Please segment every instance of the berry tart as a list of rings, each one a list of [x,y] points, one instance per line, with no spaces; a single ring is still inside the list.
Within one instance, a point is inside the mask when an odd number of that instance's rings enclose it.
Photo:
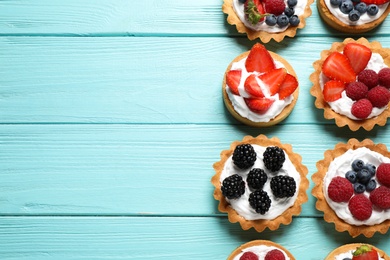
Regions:
[[[316,107],[324,110],[324,117],[327,119],[335,119],[336,124],[340,127],[347,125],[353,132],[362,127],[369,132],[376,125],[384,126],[390,114],[388,107],[390,96],[390,49],[383,48],[379,42],[368,42],[365,38],[361,38],[355,41],[349,37],[342,42],[337,42],[333,44],[330,50],[321,51],[321,59],[314,62],[313,65],[315,71],[311,74],[310,79],[313,85],[310,91],[312,95],[316,98],[315,103]]]
[[[244,244],[240,246],[231,253],[227,260],[295,260],[292,254],[286,249],[282,246],[278,244],[271,241],[265,240],[255,240]]]
[[[222,89],[224,102],[228,110],[236,119],[245,124],[256,127],[262,127],[274,125],[285,119],[292,111],[297,101],[299,92],[298,81],[296,73],[288,62],[278,55],[268,50],[261,43],[257,43],[248,51],[243,53],[234,59],[229,65],[224,75]]]
[[[252,40],[259,38],[262,42],[266,43],[273,39],[277,42],[279,42],[283,40],[285,36],[294,37],[298,28],[302,29],[305,25],[305,19],[312,14],[310,6],[315,0],[224,0],[222,8],[223,12],[227,14],[227,18],[228,24],[235,25],[239,33],[246,33],[248,38]]]
[[[348,33],[353,33],[355,34],[369,31],[381,24],[390,12],[389,0],[317,0],[317,7],[321,17],[325,22],[325,23],[337,30]]]
[[[324,154],[324,159],[317,162],[316,166],[318,171],[311,177],[315,185],[312,191],[313,196],[317,198],[316,208],[324,213],[325,222],[334,223],[337,231],[341,232],[348,231],[351,236],[355,237],[361,234],[367,237],[372,237],[375,232],[386,233],[390,226],[390,153],[384,144],[374,144],[372,140],[366,139],[361,142],[355,139],[351,139],[346,143],[338,143],[333,150],[327,150]]]
[[[324,260],[389,260],[390,258],[385,252],[369,244],[354,243],[352,244],[347,244],[339,247],[334,250],[330,253],[328,255]]]
[[[301,163],[302,159],[300,155],[293,153],[291,145],[281,143],[279,139],[274,137],[270,139],[263,135],[257,137],[247,136],[241,141],[236,141],[231,144],[230,149],[221,152],[221,160],[213,164],[216,174],[210,179],[215,188],[213,197],[220,202],[218,208],[220,212],[227,212],[229,221],[233,223],[239,222],[243,229],[247,230],[253,227],[256,231],[261,232],[266,228],[277,230],[281,224],[287,225],[291,223],[293,215],[299,215],[301,211],[301,205],[308,200],[306,193],[309,183],[306,177],[309,169]]]

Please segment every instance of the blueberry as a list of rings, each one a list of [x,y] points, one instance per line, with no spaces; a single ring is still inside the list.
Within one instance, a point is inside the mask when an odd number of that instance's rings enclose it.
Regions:
[[[341,260],[353,260],[350,258],[344,258]]]
[[[364,14],[367,10],[367,5],[363,2],[359,2],[361,3],[356,4],[354,8],[356,9],[354,10],[356,10],[362,14]]]
[[[289,22],[291,26],[298,26],[300,22],[300,20],[298,16],[297,15],[293,15],[289,18]]]
[[[343,0],[340,6],[340,11],[345,14],[348,14],[353,8],[353,2],[350,0],[345,0],[344,2]]]
[[[243,4],[247,1],[245,0],[239,0],[240,3]]]
[[[289,7],[293,7],[297,5],[297,1],[299,0],[287,0],[287,4]]]
[[[372,164],[368,164],[368,162],[363,168],[368,170],[370,173],[372,178],[375,174],[376,172],[376,166]]]
[[[375,15],[377,14],[379,10],[378,6],[374,4],[369,4],[371,5],[368,5],[367,9],[367,13],[370,15]]]
[[[272,26],[276,25],[277,21],[277,19],[275,15],[273,14],[269,14],[271,15],[266,16],[265,23],[270,26]]]
[[[278,16],[277,19],[277,23],[280,27],[284,27],[288,25],[289,21],[289,19],[287,15],[283,14],[282,14]]]
[[[294,8],[288,7],[286,7],[284,13],[289,17],[291,17],[294,13]]]
[[[362,169],[363,169],[364,165],[364,162],[362,160],[358,159],[357,159],[353,161],[351,165],[353,170],[357,172]]]
[[[377,185],[376,181],[373,179],[371,179],[366,186],[366,190],[369,192],[373,191],[376,187]]]
[[[357,173],[355,171],[351,170],[349,171],[345,174],[346,179],[347,179],[352,183],[356,183],[357,181]]]
[[[330,2],[332,6],[339,7],[341,5],[342,1],[343,0],[330,0]]]
[[[354,22],[359,20],[360,18],[360,12],[356,10],[353,10],[349,12],[348,16],[349,20]]]
[[[359,183],[363,184],[367,184],[371,178],[371,176],[370,172],[366,169],[363,169],[358,172],[357,173],[357,178],[359,182]]]
[[[365,185],[364,185],[360,183],[355,183],[354,185],[354,189],[355,193],[363,193],[366,189]]]

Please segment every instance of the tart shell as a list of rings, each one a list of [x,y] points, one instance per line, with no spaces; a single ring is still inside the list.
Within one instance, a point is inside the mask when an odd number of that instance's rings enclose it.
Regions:
[[[235,249],[229,256],[227,259],[228,260],[232,260],[244,250],[251,247],[256,246],[265,245],[263,246],[275,247],[279,249],[285,253],[290,259],[291,260],[295,260],[295,258],[293,256],[287,249],[280,245],[274,242],[266,240],[255,240],[244,244]]]
[[[347,244],[339,247],[335,249],[330,253],[329,253],[325,259],[326,260],[334,260],[336,256],[349,251],[354,250],[362,245],[367,245],[371,246],[379,253],[380,257],[386,260],[390,260],[390,257],[386,255],[387,254],[383,251],[374,246],[364,243],[354,243],[352,244]]]

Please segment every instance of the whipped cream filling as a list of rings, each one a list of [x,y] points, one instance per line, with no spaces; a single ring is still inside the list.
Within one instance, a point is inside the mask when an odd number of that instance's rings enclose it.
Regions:
[[[381,4],[383,5],[378,5],[379,10],[377,14],[375,15],[371,15],[367,14],[367,12],[363,14],[361,14],[360,19],[356,21],[353,21],[349,20],[348,15],[341,12],[339,8],[331,5],[330,0],[324,0],[325,3],[330,12],[339,20],[344,24],[352,26],[361,25],[377,20],[386,10],[389,4],[390,3]]]
[[[239,61],[232,64],[231,70],[240,70],[242,71],[240,83],[238,89],[240,96],[233,94],[228,86],[226,85],[225,89],[232,104],[236,112],[242,116],[254,122],[268,122],[274,118],[281,113],[283,109],[293,101],[294,97],[291,95],[283,100],[279,100],[279,95],[278,93],[272,96],[271,96],[267,87],[259,80],[257,80],[266,98],[274,100],[273,104],[271,106],[267,112],[263,114],[256,113],[250,110],[246,104],[244,98],[248,98],[251,96],[245,91],[244,84],[246,79],[250,74],[261,75],[257,72],[252,72],[250,73],[247,71],[245,66],[246,58]],[[275,59],[274,62],[276,68],[284,68],[283,64]]]
[[[345,260],[343,259],[348,258],[352,259],[353,253],[356,250],[350,250],[350,251],[340,254],[334,257],[336,258],[333,259],[338,260]],[[384,258],[380,257],[379,252],[378,255],[378,259],[380,260],[384,260]]]
[[[237,0],[233,0],[233,7],[235,12],[241,21],[247,27],[255,31],[265,31],[271,33],[276,33],[285,31],[289,26],[279,27],[278,25],[272,26],[268,26],[264,21],[260,22],[255,25],[254,25],[246,19],[244,4],[241,3]],[[305,8],[307,4],[307,0],[299,0],[297,4],[294,8],[295,11],[294,14],[299,16],[303,14],[305,10]],[[287,0],[285,0],[286,5],[287,7]]]
[[[264,260],[267,253],[272,250],[276,249],[280,251],[284,254],[286,260],[290,260],[290,259],[285,252],[276,247],[272,246],[260,245],[258,246],[254,246],[243,249],[241,253],[236,256],[233,260],[239,260],[242,255],[246,252],[252,252],[256,254],[259,258],[259,260]]]
[[[337,100],[332,102],[328,102],[331,109],[337,113],[344,115],[351,119],[356,120],[362,120],[355,117],[351,112],[351,108],[354,102],[354,101],[347,96],[344,90],[341,98]],[[381,69],[387,67],[381,55],[377,53],[372,53],[371,58],[366,67],[366,69],[371,69],[378,73]],[[381,114],[387,107],[379,108],[373,107],[371,114],[366,118],[372,118],[377,116]],[[321,72],[320,77],[320,82],[321,90],[323,90],[325,83],[330,80]]]
[[[258,145],[252,144],[253,147],[257,155],[257,158],[253,167],[249,169],[243,170],[235,166],[231,155],[228,159],[225,164],[220,177],[220,183],[222,184],[223,180],[228,177],[235,174],[239,174],[243,179],[246,182],[247,175],[252,168],[262,168],[268,177],[267,181],[264,185],[263,190],[266,191],[271,201],[270,210],[263,215],[256,212],[250,205],[248,200],[251,192],[250,188],[246,185],[244,194],[238,199],[226,199],[234,210],[243,217],[248,220],[264,219],[271,220],[277,217],[294,204],[299,192],[299,188],[301,179],[300,175],[286,153],[285,154],[285,161],[282,168],[277,172],[274,173],[269,171],[264,165],[263,160],[263,154],[266,148]],[[271,178],[278,175],[287,175],[295,179],[297,189],[293,197],[287,198],[278,198],[273,195],[270,185]]]
[[[390,209],[386,210],[382,210],[374,207],[370,218],[364,221],[356,220],[352,215],[348,207],[348,202],[337,203],[331,200],[328,195],[327,188],[333,178],[337,176],[344,177],[347,171],[351,170],[351,166],[352,162],[356,159],[360,159],[364,161],[364,163],[370,163],[378,167],[382,163],[390,163],[390,158],[384,156],[367,148],[363,147],[355,150],[349,150],[342,155],[334,159],[330,164],[327,172],[324,178],[323,184],[323,193],[326,200],[328,204],[339,217],[349,224],[358,226],[363,225],[373,225],[381,223],[386,220],[390,218]],[[365,191],[364,193],[367,198],[369,198],[369,192]],[[380,186],[375,176],[372,178],[375,179],[378,185],[376,186],[379,187]]]

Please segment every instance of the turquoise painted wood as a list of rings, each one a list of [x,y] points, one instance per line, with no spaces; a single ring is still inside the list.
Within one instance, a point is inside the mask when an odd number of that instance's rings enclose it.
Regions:
[[[173,0],[161,1],[47,0],[27,1],[2,0],[0,7],[0,259],[224,259],[238,246],[253,239],[269,239],[281,244],[290,250],[297,259],[310,260],[322,259],[337,246],[351,242],[366,242],[374,244],[390,254],[389,236],[377,234],[369,239],[362,237],[352,239],[348,234],[335,232],[333,225],[326,223],[315,207],[315,200],[308,189],[309,201],[303,205],[301,215],[294,218],[292,224],[273,231],[258,233],[253,230],[243,231],[238,224],[229,224],[226,214],[218,212],[210,180],[214,173],[212,166],[219,158],[221,151],[229,148],[231,142],[242,139],[246,135],[264,134],[270,137],[276,136],[284,143],[291,144],[309,170],[308,179],[316,172],[316,162],[322,159],[324,151],[351,138],[368,138],[390,146],[390,133],[388,127],[377,127],[369,132],[336,127],[333,121],[324,119],[321,112],[314,107],[314,99],[309,93],[312,64],[331,43],[351,36],[336,32],[324,26],[314,5],[306,26],[293,39],[287,38],[281,43],[269,42],[266,47],[287,59],[297,72],[300,84],[300,96],[292,114],[282,123],[274,127],[259,129],[244,126],[233,119],[224,107],[221,95],[221,83],[224,72],[231,60],[255,44],[226,23],[221,7],[222,1],[212,0],[185,1]],[[390,18],[379,27],[364,36],[390,48]]]

